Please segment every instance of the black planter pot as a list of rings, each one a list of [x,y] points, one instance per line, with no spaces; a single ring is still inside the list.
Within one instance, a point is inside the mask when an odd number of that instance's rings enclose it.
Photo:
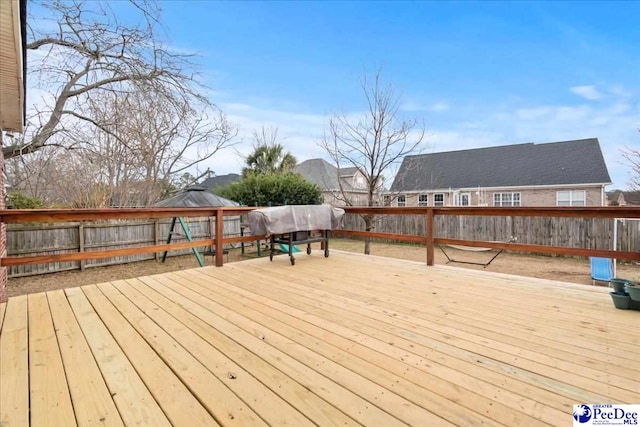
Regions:
[[[627,293],[625,288],[630,282],[629,280],[617,278],[613,278],[610,282],[612,287],[613,287],[615,293],[621,294],[625,294]]]
[[[610,294],[613,301],[614,305],[617,309],[630,309],[631,303],[631,298],[627,295],[621,293],[611,292]]]
[[[632,300],[635,301],[640,302],[640,285],[638,284],[628,284],[626,287],[626,291],[629,295]]]

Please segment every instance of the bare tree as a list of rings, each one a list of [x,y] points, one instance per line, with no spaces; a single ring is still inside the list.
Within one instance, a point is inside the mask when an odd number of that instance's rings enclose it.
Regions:
[[[7,163],[7,178],[14,188],[32,197],[37,197],[50,204],[78,207],[140,206],[148,205],[170,194],[173,190],[194,183],[198,178],[189,173],[199,163],[211,157],[220,149],[231,144],[235,131],[228,123],[222,114],[210,108],[213,121],[205,113],[205,109],[196,112],[191,105],[176,103],[160,94],[146,93],[115,94],[106,92],[90,100],[83,110],[75,114],[84,114],[95,118],[97,126],[83,126],[84,121],[67,126],[69,132],[68,141],[75,149],[70,150],[54,146],[47,146],[29,155],[12,158]]]
[[[356,168],[364,176],[366,197],[365,204],[369,206],[379,205],[385,177],[406,156],[416,151],[424,140],[424,126],[416,119],[404,120],[400,117],[399,110],[400,97],[396,94],[392,86],[383,82],[379,70],[372,79],[363,76],[361,86],[366,102],[367,110],[360,115],[349,115],[345,114],[335,115],[329,120],[328,129],[320,145],[333,160],[338,170],[338,180],[340,187],[340,196],[347,206],[357,205],[354,197],[357,193],[347,186],[342,177],[342,171],[345,167]],[[375,215],[363,215],[366,231],[371,231],[374,227]],[[364,252],[370,254],[370,242],[366,238]]]
[[[10,191],[19,193],[29,197],[41,200],[47,205],[51,205],[50,199],[53,195],[55,183],[59,169],[56,168],[57,147],[47,147],[29,156],[19,157],[12,158],[5,163],[5,181]],[[14,141],[16,144],[20,141]]]
[[[10,159],[6,165],[7,182],[10,186],[12,191],[23,195],[41,200],[46,206],[65,207],[101,207],[108,206],[108,195],[104,187],[100,185],[100,178],[97,171],[86,157],[80,157],[76,151],[63,149],[59,147],[47,146],[28,156],[21,156]]]
[[[138,204],[147,205],[169,195],[174,188],[188,183],[183,182],[185,176],[191,176],[194,182],[201,177],[185,173],[194,170],[198,164],[212,157],[220,150],[233,144],[236,131],[220,111],[211,106],[167,99],[162,93],[149,92],[145,93],[138,92],[131,94],[114,96],[93,105],[94,115],[101,118],[100,132],[108,144],[88,148],[105,170],[107,180],[114,189],[121,188],[126,189],[126,194],[136,194]],[[124,194],[120,194],[121,200],[125,201]]]
[[[171,52],[160,43],[155,31],[159,25],[161,12],[152,1],[132,0],[127,4],[140,16],[129,21],[141,24],[131,25],[120,22],[107,3],[56,0],[40,2],[38,6],[47,10],[48,18],[30,21],[39,24],[39,28],[29,28],[29,41],[25,47],[31,51],[29,69],[33,81],[40,82],[43,90],[51,94],[47,99],[47,106],[38,106],[32,133],[22,143],[3,146],[5,159],[31,153],[51,144],[69,145],[68,137],[69,123],[80,120],[86,124],[99,127],[98,118],[79,113],[95,95],[107,91],[120,94],[141,91],[152,91],[163,94],[168,98],[179,100],[194,99],[207,103],[193,73],[192,56]]]
[[[625,160],[632,170],[632,175],[629,181],[629,187],[633,190],[640,191],[640,148],[627,146],[622,149],[622,155]],[[638,129],[640,133],[640,126]]]

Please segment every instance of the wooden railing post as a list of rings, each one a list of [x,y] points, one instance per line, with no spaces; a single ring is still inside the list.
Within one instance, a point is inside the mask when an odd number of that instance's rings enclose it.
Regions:
[[[215,260],[215,266],[219,267],[223,266],[224,261],[223,257],[224,253],[223,243],[224,221],[223,210],[219,208],[216,211],[216,222],[215,247],[216,251]]]
[[[154,218],[154,243],[156,246],[160,244],[160,223],[158,218]],[[156,261],[160,261],[160,253],[156,251],[155,255],[155,259]]]
[[[213,244],[215,225],[214,218],[211,216],[208,217],[209,229],[209,237],[212,241]],[[210,250],[213,250],[213,247],[211,247]]]
[[[84,227],[84,223],[80,222],[78,227],[79,249],[79,253],[83,253],[85,250],[85,244]],[[80,260],[79,265],[81,271],[84,271],[86,261],[84,260]]]
[[[428,208],[426,216],[426,246],[427,266],[433,266],[434,264],[434,211],[432,208]]]

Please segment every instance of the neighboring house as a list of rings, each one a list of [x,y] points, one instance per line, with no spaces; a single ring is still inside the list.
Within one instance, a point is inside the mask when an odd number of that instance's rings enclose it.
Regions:
[[[612,206],[640,206],[640,191],[630,191],[614,190],[606,193],[607,195],[607,205]]]
[[[394,206],[604,206],[606,202],[605,186],[612,183],[597,138],[581,140],[536,144],[530,143],[409,156],[405,158],[391,187],[390,196],[385,200]]]
[[[367,205],[367,182],[365,177],[361,171],[356,167],[338,168],[323,159],[309,159],[297,165],[295,171],[302,175],[306,179],[311,182],[316,184],[322,191],[324,204],[343,205],[349,204],[357,206],[362,206]],[[349,200],[351,203],[346,203],[345,199]]]
[[[202,181],[197,186],[205,189],[206,191],[214,193],[221,188],[225,187],[234,182],[241,181],[241,175],[233,173],[225,175],[215,176],[212,174]]]

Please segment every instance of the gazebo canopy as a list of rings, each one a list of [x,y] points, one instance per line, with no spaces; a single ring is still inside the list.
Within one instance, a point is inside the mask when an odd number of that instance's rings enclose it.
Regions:
[[[191,207],[195,208],[202,207],[241,206],[237,202],[218,196],[208,192],[203,188],[198,186],[193,186],[188,188],[184,191],[170,198],[165,199],[153,205],[157,207]],[[177,221],[179,223],[187,240],[192,241],[192,236],[189,227],[183,218],[175,217],[171,223],[169,233],[167,240],[167,244],[171,243],[172,237]],[[203,267],[205,264],[197,248],[193,247],[192,250],[200,266]],[[163,263],[166,259],[168,251],[165,251],[162,258]]]
[[[236,202],[208,192],[203,187],[193,186],[188,188],[184,191],[174,196],[156,203],[154,206],[159,207],[209,207],[232,206],[240,206],[240,204]]]

